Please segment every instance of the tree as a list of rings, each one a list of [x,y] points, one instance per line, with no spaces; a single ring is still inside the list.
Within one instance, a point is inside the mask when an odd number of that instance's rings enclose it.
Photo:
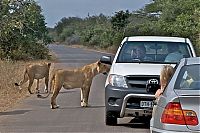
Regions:
[[[119,31],[125,28],[125,26],[129,23],[128,19],[130,15],[129,11],[127,9],[126,12],[122,11],[116,12],[116,13],[112,18],[111,16],[111,21],[113,28],[114,29],[118,31]]]
[[[45,19],[43,15],[41,13],[41,8],[35,1],[31,0],[2,0],[0,6],[0,10],[1,8],[0,15],[0,57],[3,59],[7,58],[12,59],[36,59],[47,58],[48,56],[48,50],[46,46],[49,42],[49,38],[47,34],[47,29],[45,25]]]

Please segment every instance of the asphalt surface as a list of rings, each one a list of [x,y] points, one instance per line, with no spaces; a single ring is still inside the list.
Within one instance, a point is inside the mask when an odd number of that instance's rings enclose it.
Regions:
[[[43,99],[38,99],[35,93],[27,98],[11,109],[5,112],[0,112],[0,132],[64,132],[121,132],[144,133],[149,133],[149,128],[142,124],[136,124],[130,123],[131,119],[129,118],[118,119],[118,126],[106,126],[104,120],[105,113],[104,94],[104,85],[106,76],[102,74],[98,74],[93,80],[89,100],[89,107],[83,109],[80,105],[80,89],[76,88],[71,90],[62,89],[57,98],[57,102],[60,106],[60,108],[55,110],[50,109],[50,97]],[[59,60],[53,65],[53,68],[60,68],[71,69],[80,67],[86,64],[92,63],[99,59],[102,55],[106,55],[106,53],[102,53],[95,51],[90,51],[80,48],[74,48],[68,47],[61,45],[50,45],[49,49],[53,51]]]

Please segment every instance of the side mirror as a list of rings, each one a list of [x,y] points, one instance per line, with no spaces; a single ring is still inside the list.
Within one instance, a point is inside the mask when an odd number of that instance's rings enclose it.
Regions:
[[[111,56],[103,56],[100,58],[100,62],[106,64],[111,65],[112,63]]]

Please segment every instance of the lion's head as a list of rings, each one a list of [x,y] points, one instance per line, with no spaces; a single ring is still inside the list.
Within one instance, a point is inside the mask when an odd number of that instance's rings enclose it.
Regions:
[[[101,60],[97,61],[97,69],[98,73],[101,73],[105,74],[109,72],[110,70],[110,66],[109,66],[105,64],[100,62],[100,61]]]

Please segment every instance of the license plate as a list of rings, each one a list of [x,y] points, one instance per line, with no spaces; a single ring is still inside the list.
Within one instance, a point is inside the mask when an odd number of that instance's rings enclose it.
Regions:
[[[140,101],[140,107],[153,107],[153,102],[151,101]]]

